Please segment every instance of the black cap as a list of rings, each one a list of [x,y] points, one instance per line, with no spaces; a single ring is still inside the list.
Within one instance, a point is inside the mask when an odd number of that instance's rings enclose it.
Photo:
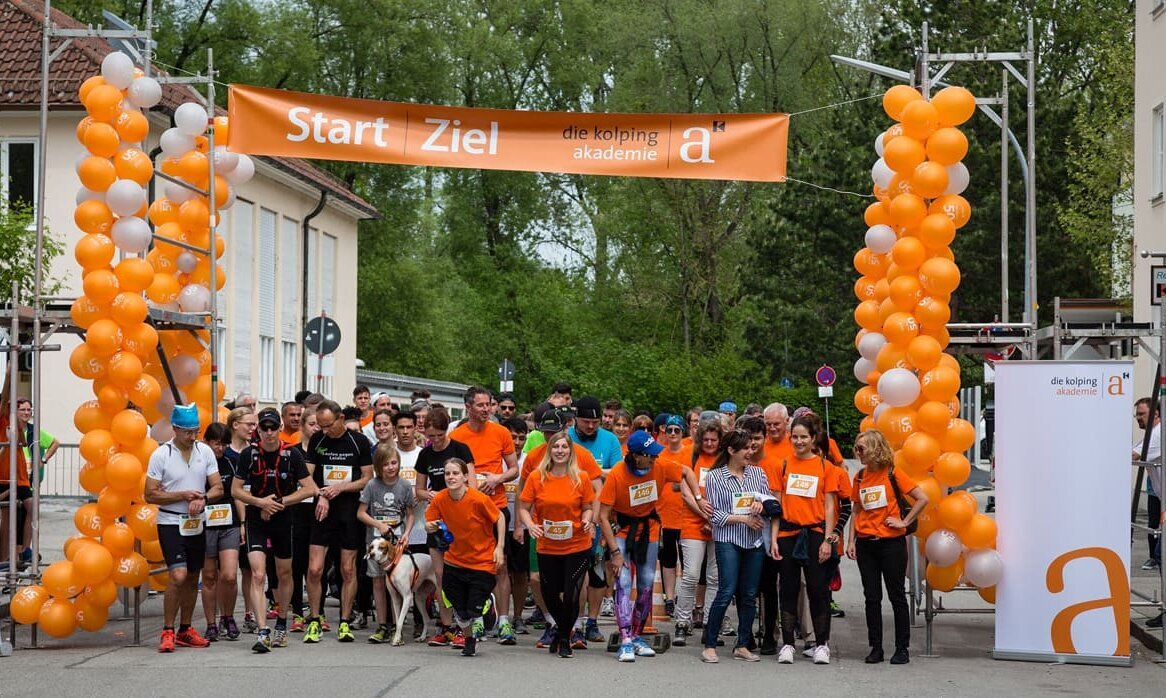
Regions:
[[[258,424],[263,425],[264,423],[273,424],[278,427],[282,425],[281,417],[279,411],[274,408],[269,407],[260,411],[258,415]]]
[[[554,433],[562,430],[565,425],[562,415],[558,410],[553,409],[545,412],[541,419],[537,423],[537,429],[542,432],[549,433]]]
[[[599,419],[601,415],[601,406],[599,400],[593,396],[585,396],[574,402],[573,406],[576,418],[587,419]]]

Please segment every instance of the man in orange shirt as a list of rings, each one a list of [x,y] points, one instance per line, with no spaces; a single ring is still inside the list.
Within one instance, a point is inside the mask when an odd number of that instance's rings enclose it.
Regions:
[[[505,530],[510,530],[511,524],[505,484],[518,478],[517,458],[513,441],[507,428],[493,421],[493,398],[489,390],[479,384],[466,389],[465,396],[467,420],[450,433],[451,438],[468,446],[473,454],[476,483],[470,483],[489,497],[507,518]],[[511,589],[508,569],[504,566],[497,572],[494,592],[498,611],[498,643],[506,645],[515,645],[516,639],[509,618]]]
[[[282,426],[279,436],[281,444],[284,448],[289,448],[300,443],[302,436],[300,430],[304,406],[296,402],[285,402],[281,409],[281,416]]]
[[[361,429],[372,423],[374,415],[371,405],[371,392],[367,385],[360,384],[355,387],[353,391],[353,404],[361,410],[360,423]]]

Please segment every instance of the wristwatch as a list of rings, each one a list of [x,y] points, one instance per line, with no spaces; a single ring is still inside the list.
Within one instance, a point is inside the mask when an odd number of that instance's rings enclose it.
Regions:
[[[696,494],[694,498],[696,500],[695,501],[699,502],[703,500],[704,499],[703,495],[699,494]]]

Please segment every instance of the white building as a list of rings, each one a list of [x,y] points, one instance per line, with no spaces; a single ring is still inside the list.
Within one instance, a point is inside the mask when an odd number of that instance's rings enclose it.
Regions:
[[[346,398],[356,381],[357,230],[359,221],[377,216],[376,210],[339,181],[302,160],[256,157],[256,177],[238,189],[238,202],[223,214],[219,230],[228,245],[221,262],[227,274],[226,286],[219,296],[219,312],[224,331],[220,334],[219,374],[231,396],[242,390],[256,395],[261,403],[274,404],[290,399],[301,387],[304,318],[325,312],[340,325],[343,341],[334,356],[335,375],[323,385],[325,392]],[[35,200],[36,161],[43,156],[48,171],[45,210],[47,226],[68,251],[54,262],[54,276],[64,281],[64,297],[81,295],[80,269],[72,256],[73,245],[82,235],[72,220],[79,184],[73,165],[84,150],[74,135],[77,122],[86,115],[76,96],[81,81],[100,72],[100,61],[112,48],[100,39],[75,40],[50,67],[50,104],[46,153],[38,153],[42,3],[29,0],[1,0],[0,5],[0,135],[0,200],[21,196]],[[71,375],[67,356],[80,339],[73,334],[57,334],[51,342],[62,344],[62,352],[43,354],[41,424],[63,443],[76,443],[79,436],[71,421],[76,405],[91,398],[90,384]],[[176,105],[193,99],[183,86],[166,85],[162,103],[150,111],[151,131],[143,150],[153,150]],[[61,27],[81,26],[55,10],[53,20]],[[324,196],[324,206],[303,230],[305,220]],[[28,395],[27,375],[20,393]]]

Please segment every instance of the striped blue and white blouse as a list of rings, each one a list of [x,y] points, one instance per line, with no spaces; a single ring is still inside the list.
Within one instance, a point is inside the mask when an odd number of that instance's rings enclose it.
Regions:
[[[732,474],[727,466],[712,469],[708,472],[705,484],[706,496],[713,509],[712,520],[714,541],[731,543],[741,548],[752,549],[762,545],[762,539],[768,529],[764,526],[756,532],[743,523],[726,523],[730,515],[748,513],[747,508],[754,501],[762,501],[773,498],[766,475],[761,468],[751,465],[746,465],[741,479]]]

